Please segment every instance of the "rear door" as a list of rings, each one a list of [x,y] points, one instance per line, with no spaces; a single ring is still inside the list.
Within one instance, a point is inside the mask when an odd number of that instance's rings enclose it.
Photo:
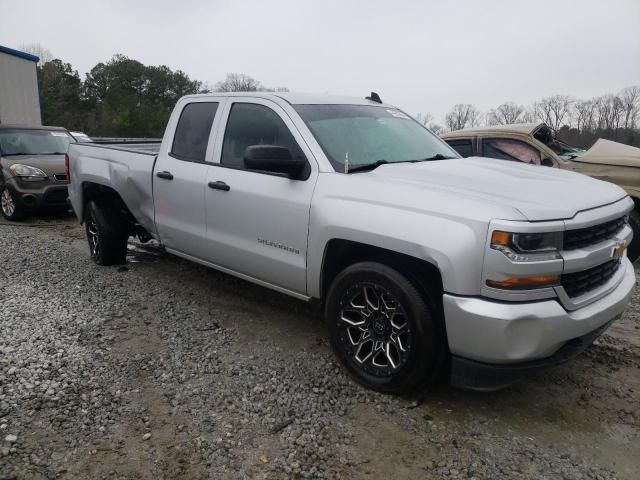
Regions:
[[[306,259],[310,204],[318,173],[317,165],[309,149],[286,112],[271,100],[242,97],[228,100],[224,117],[224,133],[218,138],[213,165],[209,171],[208,184],[213,186],[206,190],[207,236],[210,241],[209,260],[217,265],[299,294],[306,294]],[[243,158],[246,147],[259,144],[287,146],[294,156],[304,158],[307,162],[306,170],[307,178],[303,180],[294,180],[281,175],[246,170]]]
[[[170,123],[167,127],[167,132],[173,132],[173,138],[165,139],[154,168],[153,187],[156,227],[162,242],[167,248],[201,258],[206,257],[207,245],[205,206],[206,180],[210,166],[207,160],[212,152],[208,150],[213,143],[210,139],[215,131],[219,116],[224,99],[201,98],[203,99],[191,99],[183,105],[180,115],[174,125]]]

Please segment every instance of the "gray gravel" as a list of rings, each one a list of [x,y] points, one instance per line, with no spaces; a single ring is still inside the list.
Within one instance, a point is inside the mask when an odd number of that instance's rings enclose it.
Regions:
[[[640,336],[637,298],[620,323],[584,355],[567,365],[536,376],[507,391],[484,395],[453,390],[445,385],[407,399],[376,394],[355,385],[340,371],[328,347],[318,308],[140,246],[133,246],[128,267],[97,267],[89,260],[82,230],[71,220],[35,220],[22,226],[0,225],[0,478],[116,478],[169,479],[320,478],[633,479],[640,467]]]

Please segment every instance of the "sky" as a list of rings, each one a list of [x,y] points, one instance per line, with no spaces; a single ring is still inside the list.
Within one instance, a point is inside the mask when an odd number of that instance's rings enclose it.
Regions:
[[[386,1],[324,0],[315,2],[304,0],[136,0],[0,0],[0,45],[15,48],[37,42],[79,71],[82,78],[97,62],[106,62],[116,52],[150,65],[164,65],[185,71],[190,77],[213,85],[229,72],[247,73],[269,87],[287,86],[291,91],[363,96],[374,90],[386,101],[412,114],[430,112],[440,123],[451,105],[468,102],[485,112],[508,100],[524,105],[556,93],[585,98],[616,92],[629,85],[640,85],[640,0],[481,0],[404,0]]]

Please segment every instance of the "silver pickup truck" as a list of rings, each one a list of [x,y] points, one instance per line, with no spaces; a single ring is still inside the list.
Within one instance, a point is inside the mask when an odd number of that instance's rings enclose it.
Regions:
[[[620,187],[571,172],[487,159],[461,159],[453,149],[398,108],[381,103],[376,95],[365,99],[273,93],[225,93],[183,97],[175,107],[161,144],[72,144],[67,157],[72,208],[85,225],[92,258],[100,265],[124,263],[128,237],[155,238],[171,253],[304,300],[322,300],[332,347],[347,371],[360,383],[385,393],[415,390],[447,373],[455,386],[484,390],[505,387],[533,370],[561,363],[585,349],[622,313],[635,285],[634,270],[624,251],[633,236],[627,220],[634,203]]]

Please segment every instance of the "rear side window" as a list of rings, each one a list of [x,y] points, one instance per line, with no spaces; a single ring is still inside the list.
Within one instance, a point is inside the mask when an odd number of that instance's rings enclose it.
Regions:
[[[295,159],[303,154],[292,134],[280,117],[271,109],[263,105],[244,103],[235,103],[232,107],[227,124],[224,137],[221,161],[221,165],[232,168],[244,169],[244,153],[247,146],[262,145],[274,145],[287,147]]]
[[[211,127],[218,107],[218,103],[206,102],[198,102],[196,103],[191,103],[184,107],[177,125],[171,152],[176,158],[183,160],[199,162],[204,162]]]
[[[449,145],[460,155],[463,157],[468,157],[473,156],[472,140],[446,140]]]
[[[495,158],[539,165],[541,164],[541,154],[537,149],[526,143],[521,141],[509,139],[487,139],[483,140],[483,157]]]

